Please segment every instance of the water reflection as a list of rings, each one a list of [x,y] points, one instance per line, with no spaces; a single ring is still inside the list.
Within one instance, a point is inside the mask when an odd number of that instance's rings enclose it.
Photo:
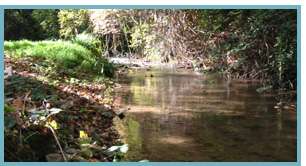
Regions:
[[[265,96],[259,95],[256,91],[257,85],[253,84],[232,83],[230,84],[215,76],[200,76],[187,73],[180,73],[153,71],[132,73],[127,79],[121,79],[122,88],[117,95],[121,102],[118,105],[122,107],[131,107],[125,122],[127,129],[127,141],[130,145],[130,149],[127,155],[127,160],[136,161],[146,159],[152,161],[296,161],[296,116],[295,112],[285,111],[276,111],[273,107],[275,103],[273,96]]]

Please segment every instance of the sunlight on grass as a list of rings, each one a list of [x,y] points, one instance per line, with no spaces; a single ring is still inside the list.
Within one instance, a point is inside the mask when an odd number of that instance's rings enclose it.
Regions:
[[[20,41],[5,41],[4,45],[5,53],[10,56],[18,58],[21,57],[35,57],[39,58],[50,59],[67,68],[71,68],[85,64],[89,64],[93,65],[94,60],[92,56],[93,56],[91,52],[85,48],[77,44],[67,41],[45,41],[33,42],[26,40],[22,40]],[[82,65],[87,66],[89,65]]]
[[[47,40],[43,41],[37,41],[21,40],[19,41],[5,41],[4,44],[5,55],[10,57],[19,59],[22,58],[29,57],[42,60],[46,60],[50,61],[55,64],[57,68],[66,70],[77,69],[75,70],[89,71],[106,75],[107,76],[112,76],[114,71],[114,67],[105,59],[101,57],[95,52],[93,52],[82,45],[69,41],[58,40],[56,41]],[[100,71],[104,71],[103,73]]]

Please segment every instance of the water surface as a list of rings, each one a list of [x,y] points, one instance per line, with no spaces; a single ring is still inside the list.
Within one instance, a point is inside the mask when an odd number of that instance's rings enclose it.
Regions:
[[[130,161],[148,160],[153,161],[296,161],[296,115],[295,111],[283,110],[279,111],[274,108],[276,101],[274,95],[262,95],[255,91],[260,86],[256,84],[233,82],[230,83],[216,76],[210,75],[196,75],[192,73],[157,71],[140,71],[132,73],[125,79],[121,78],[120,82],[122,86],[117,94],[116,100],[116,104],[120,107],[130,108],[124,121],[126,129],[126,140],[129,145],[129,151],[127,154],[126,159]]]

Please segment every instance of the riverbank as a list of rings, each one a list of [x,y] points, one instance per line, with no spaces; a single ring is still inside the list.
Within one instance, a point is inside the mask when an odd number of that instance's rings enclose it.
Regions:
[[[86,73],[78,73],[78,75],[74,75],[54,72],[46,62],[39,59],[31,58],[16,58],[5,56],[5,63],[5,117],[5,161],[113,161],[115,155],[108,153],[107,149],[115,145],[121,145],[118,133],[113,127],[113,118],[116,116],[112,109],[113,97],[113,90],[116,84],[113,80],[105,77],[95,77]]]
[[[175,73],[176,72],[186,73],[192,75],[197,75],[205,77],[205,75],[215,75],[221,78],[226,81],[226,85],[230,87],[233,84],[257,84],[256,93],[263,95],[268,96],[272,94],[276,95],[275,97],[279,101],[275,105],[276,108],[280,108],[279,106],[283,107],[287,109],[295,109],[296,105],[295,101],[296,99],[296,89],[273,88],[270,84],[265,84],[268,80],[244,78],[240,78],[232,77],[226,72],[221,72],[213,71],[209,68],[205,69],[201,69],[194,66],[189,62],[182,62],[172,61],[167,63],[163,63],[158,61],[152,61],[143,59],[135,58],[109,58],[108,60],[113,63],[120,67],[117,73],[117,80],[128,75],[130,73],[137,73],[137,71],[141,71],[162,70]],[[154,77],[154,74],[147,74],[144,76]]]

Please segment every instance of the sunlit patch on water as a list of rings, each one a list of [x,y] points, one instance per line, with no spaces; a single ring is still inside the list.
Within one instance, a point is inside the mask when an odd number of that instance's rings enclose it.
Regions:
[[[163,142],[161,143],[176,144],[188,144],[188,142],[191,143],[192,143],[192,142],[191,138],[179,136],[168,136],[170,137],[161,138],[159,141]]]

